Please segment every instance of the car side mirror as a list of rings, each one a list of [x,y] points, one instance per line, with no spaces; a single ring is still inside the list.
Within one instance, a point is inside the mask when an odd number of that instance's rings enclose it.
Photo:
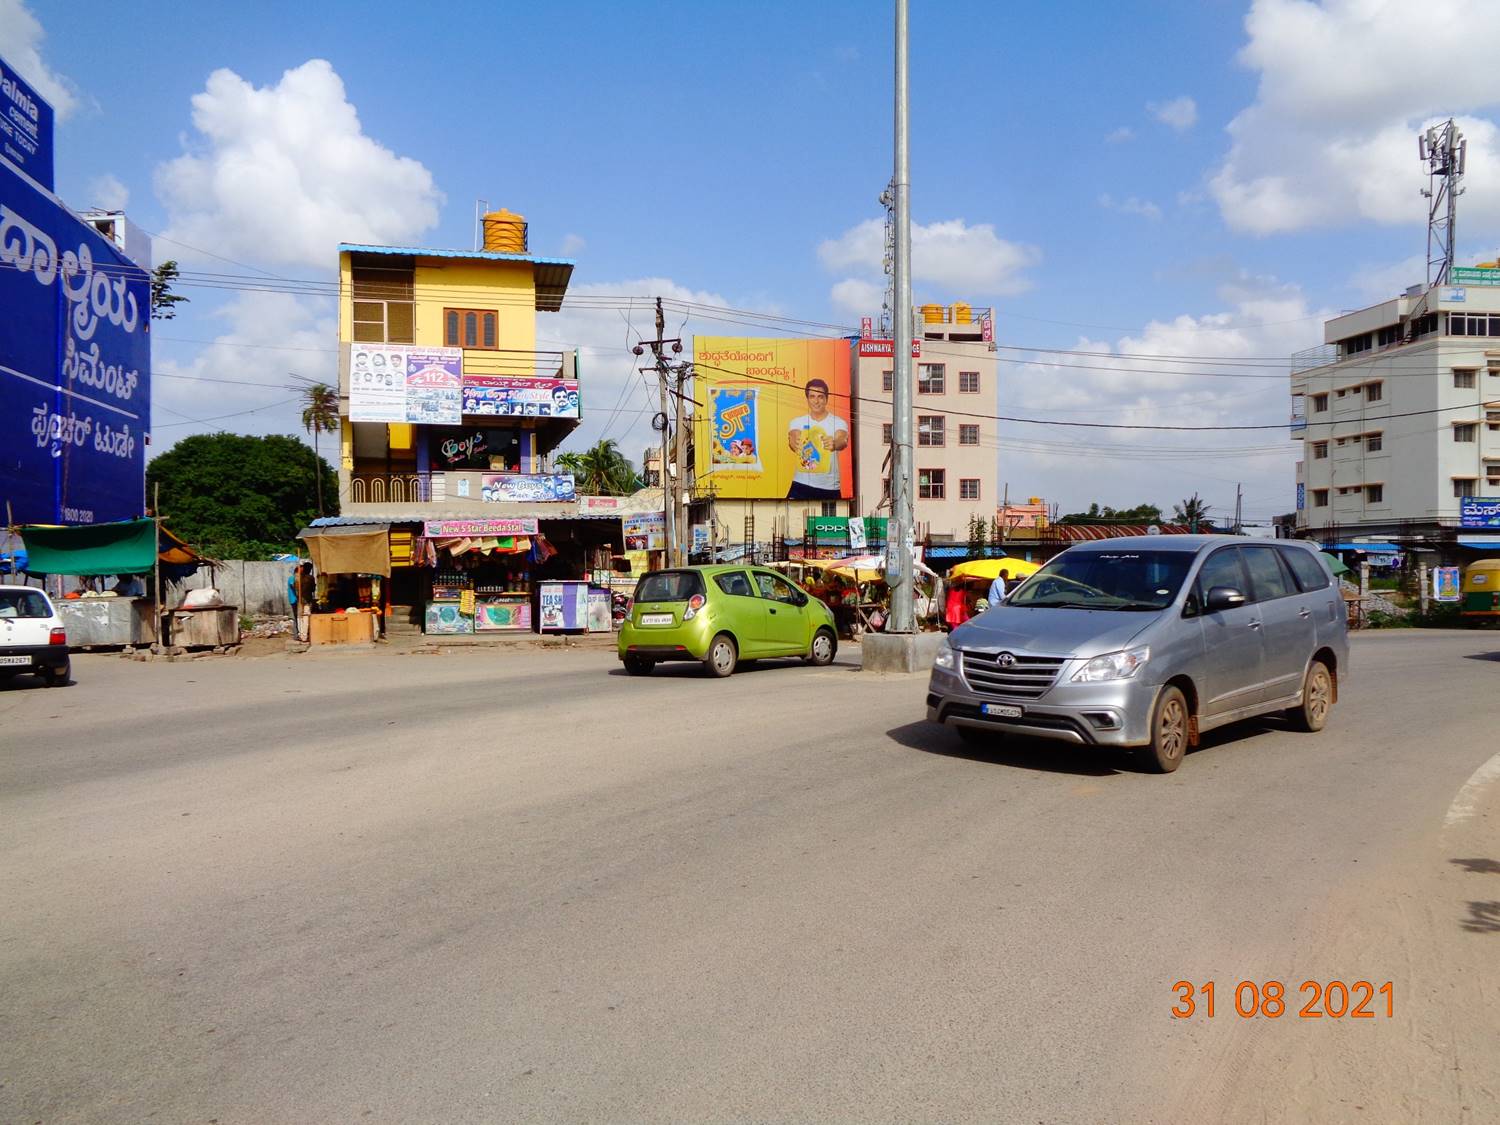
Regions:
[[[1185,599],[1182,614],[1182,618],[1194,618],[1200,615],[1201,609],[1197,591],[1190,591]]]
[[[1213,613],[1235,608],[1244,605],[1247,600],[1246,595],[1238,589],[1230,586],[1215,586],[1209,590],[1206,601],[1207,612]]]

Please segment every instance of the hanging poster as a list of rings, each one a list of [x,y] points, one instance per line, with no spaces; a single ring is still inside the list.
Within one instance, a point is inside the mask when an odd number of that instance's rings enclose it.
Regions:
[[[860,552],[865,550],[867,544],[864,519],[860,517],[851,517],[848,522],[848,538],[851,551]]]
[[[462,378],[463,413],[467,415],[497,416],[580,417],[578,381],[552,378],[469,375]]]
[[[622,521],[625,546],[627,552],[665,550],[665,512],[653,512],[625,516]]]
[[[1434,600],[1441,602],[1457,602],[1461,599],[1460,586],[1461,567],[1435,567],[1433,571],[1433,592]]]
[[[350,345],[350,421],[361,422],[410,423],[457,425],[462,421],[462,349],[375,343],[354,343]]]
[[[482,474],[482,499],[486,502],[570,502],[576,499],[574,476],[570,473],[535,474],[503,473],[503,474]]]

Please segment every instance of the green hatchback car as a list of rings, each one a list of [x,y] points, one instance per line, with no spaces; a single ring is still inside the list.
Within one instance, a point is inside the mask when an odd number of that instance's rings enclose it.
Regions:
[[[661,661],[700,661],[716,677],[729,677],[740,660],[799,656],[814,665],[829,665],[836,655],[837,639],[833,615],[825,604],[774,571],[747,565],[714,565],[655,571],[643,576],[637,586],[631,616],[622,623],[618,637],[618,655],[630,675],[646,675]]]

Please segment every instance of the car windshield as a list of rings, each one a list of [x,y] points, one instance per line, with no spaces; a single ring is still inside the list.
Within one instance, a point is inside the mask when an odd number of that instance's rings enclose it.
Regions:
[[[1163,609],[1174,601],[1195,556],[1191,551],[1111,550],[1068,551],[1052,560],[1015,591],[1006,605],[1034,608],[1077,608],[1100,610],[1145,612]]]
[[[34,618],[46,618],[50,616],[50,610],[46,600],[39,592],[19,590],[0,590],[0,619]]]
[[[643,576],[638,584],[634,599],[637,603],[686,601],[691,597],[705,592],[702,576],[698,571],[658,571]]]

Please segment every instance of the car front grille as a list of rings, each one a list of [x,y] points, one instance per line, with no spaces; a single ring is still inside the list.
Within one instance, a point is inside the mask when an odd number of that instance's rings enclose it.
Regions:
[[[963,676],[975,691],[985,694],[1018,699],[1037,699],[1052,686],[1066,661],[1064,657],[1049,657],[1002,653],[987,653],[964,651],[963,656]],[[1012,662],[1007,665],[1001,661],[1003,656],[1009,656]]]

